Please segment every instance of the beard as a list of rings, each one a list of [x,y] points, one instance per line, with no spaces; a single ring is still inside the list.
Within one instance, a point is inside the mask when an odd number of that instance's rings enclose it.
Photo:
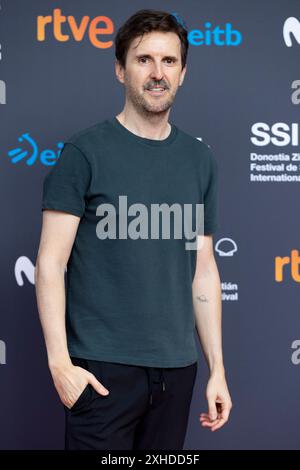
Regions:
[[[137,89],[131,82],[125,74],[124,81],[126,92],[126,96],[130,101],[139,113],[149,116],[164,114],[170,109],[173,103],[175,98],[175,94],[170,93],[169,87],[164,96],[158,97],[153,97],[147,93],[146,88],[141,94]]]

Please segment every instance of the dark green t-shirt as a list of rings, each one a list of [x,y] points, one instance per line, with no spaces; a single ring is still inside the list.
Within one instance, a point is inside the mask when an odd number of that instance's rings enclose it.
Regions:
[[[184,132],[171,123],[171,131],[168,137],[162,140],[154,140],[138,136],[129,130],[113,117],[74,134],[67,140],[55,165],[44,179],[42,208],[64,211],[81,218],[67,267],[66,278],[66,326],[69,355],[83,358],[156,367],[181,367],[197,362],[196,334],[192,294],[192,283],[196,265],[196,250],[186,250],[184,238],[151,238],[150,226],[147,238],[111,238],[101,239],[97,234],[96,227],[105,216],[96,211],[100,204],[113,204],[116,210],[116,223],[120,217],[119,196],[127,196],[127,207],[140,202],[151,211],[150,206],[154,204],[204,204],[204,234],[211,234],[218,229],[217,164],[208,145]],[[128,214],[128,223],[136,217]]]

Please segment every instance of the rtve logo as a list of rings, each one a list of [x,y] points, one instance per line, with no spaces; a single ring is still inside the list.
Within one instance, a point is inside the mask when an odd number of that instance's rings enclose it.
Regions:
[[[38,41],[45,41],[46,31],[46,25],[53,23],[53,33],[54,37],[57,41],[64,42],[68,41],[71,35],[75,41],[81,41],[87,32],[91,44],[96,47],[102,49],[106,49],[112,47],[114,41],[110,40],[104,41],[100,40],[100,36],[111,35],[114,31],[114,26],[112,20],[106,16],[98,16],[90,20],[90,16],[84,16],[78,24],[73,16],[65,16],[61,14],[61,9],[57,8],[53,10],[53,17],[49,15],[47,16],[37,16],[37,37]],[[69,29],[69,34],[62,33],[62,24],[67,22]],[[104,24],[104,27],[99,27],[100,23]]]
[[[296,249],[292,250],[291,251],[291,256],[278,257],[280,256],[275,257],[275,278],[276,282],[283,282],[284,268],[284,266],[286,266],[290,265],[291,275],[292,279],[297,282],[300,282],[300,277],[299,268],[300,260],[299,251]]]

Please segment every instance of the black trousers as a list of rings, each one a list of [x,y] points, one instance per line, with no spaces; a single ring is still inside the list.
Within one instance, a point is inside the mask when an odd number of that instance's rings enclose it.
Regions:
[[[65,450],[139,450],[182,450],[184,443],[187,427],[190,407],[197,370],[197,362],[188,366],[172,368],[160,368],[131,365],[102,361],[81,359],[72,357],[72,363],[88,370],[111,392],[106,396],[98,394],[89,383],[71,409],[64,406],[66,422],[65,435]]]

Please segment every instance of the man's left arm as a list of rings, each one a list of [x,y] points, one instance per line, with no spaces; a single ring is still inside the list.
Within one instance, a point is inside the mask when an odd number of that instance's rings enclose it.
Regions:
[[[196,328],[199,338],[210,372],[210,376],[206,390],[206,396],[208,403],[208,413],[201,413],[200,420],[202,426],[207,427],[214,431],[223,426],[228,420],[232,404],[226,381],[222,349],[222,323],[221,319],[222,311],[221,284],[218,270],[214,256],[213,249],[213,240],[212,235],[204,235],[200,237],[197,252],[197,258],[195,274],[192,287],[193,293],[193,300]]]

